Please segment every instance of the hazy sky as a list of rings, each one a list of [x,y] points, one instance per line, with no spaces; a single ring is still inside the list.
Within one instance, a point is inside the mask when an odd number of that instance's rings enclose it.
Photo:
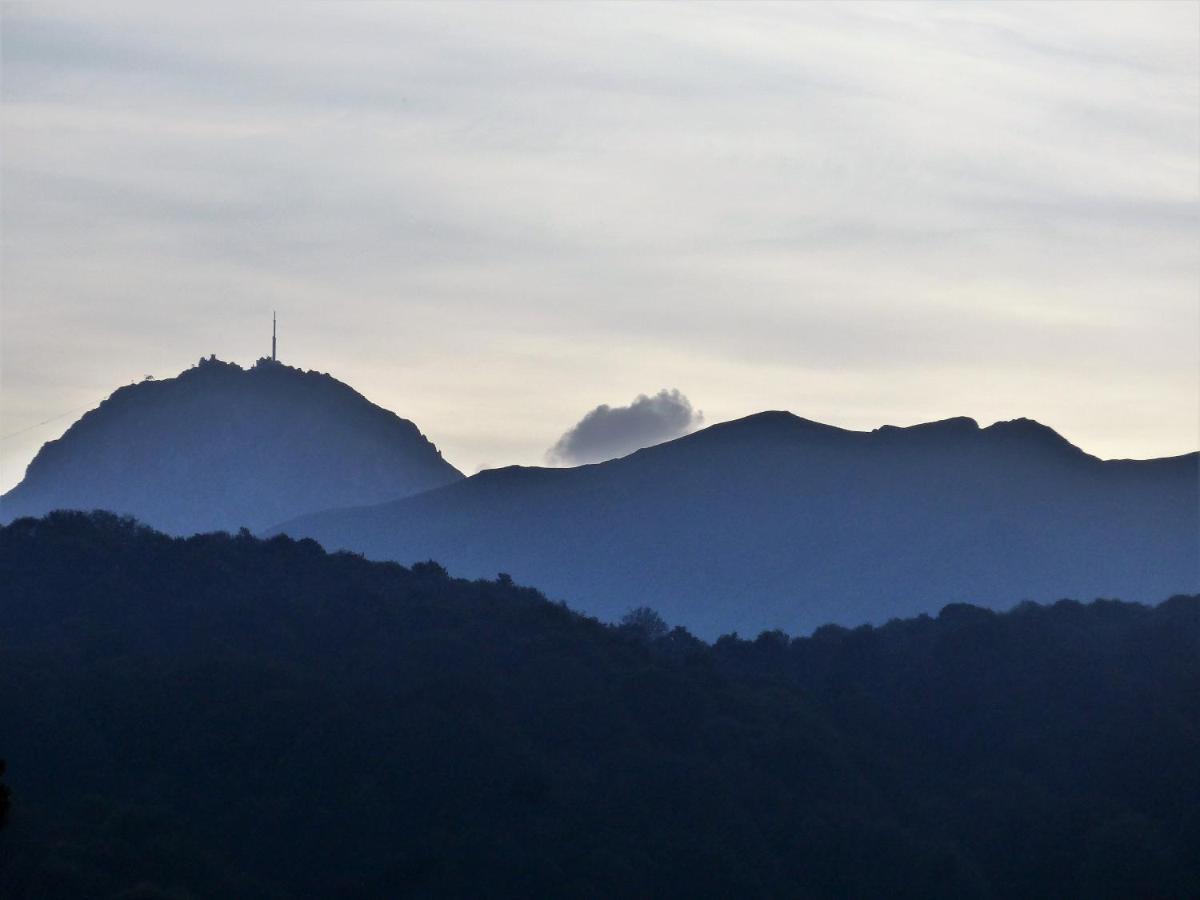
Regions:
[[[534,464],[592,408],[679,388],[710,424],[772,407],[855,429],[968,414],[982,421],[1036,417],[1096,455],[1143,457],[1187,452],[1200,444],[1200,9],[1194,3],[884,4],[215,5],[3,5],[3,235],[0,433],[6,436],[57,414],[93,406],[116,387],[146,375],[171,376],[209,353],[246,364],[269,352],[270,310],[279,309],[282,360],[329,372],[418,424],[464,472],[513,462]],[[39,444],[63,432],[71,415],[2,441],[0,489],[16,483]]]

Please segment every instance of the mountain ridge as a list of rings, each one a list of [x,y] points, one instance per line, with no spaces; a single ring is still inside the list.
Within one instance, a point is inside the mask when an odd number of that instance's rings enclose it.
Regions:
[[[732,432],[749,433],[749,428],[760,425],[777,426],[799,425],[810,434],[857,436],[863,438],[887,439],[950,435],[955,436],[977,435],[981,437],[1001,436],[1006,440],[1023,433],[1045,439],[1039,441],[1046,447],[1055,447],[1106,465],[1134,464],[1151,466],[1185,462],[1200,463],[1200,451],[1155,458],[1139,459],[1120,458],[1102,459],[1079,448],[1052,428],[1032,419],[1021,417],[1011,420],[1000,420],[988,426],[980,426],[974,418],[961,416],[904,426],[886,424],[870,430],[849,429],[805,418],[786,410],[766,410],[739,418],[713,424],[678,438],[635,450],[621,457],[599,462],[564,467],[521,464],[512,464],[487,468],[464,478],[462,483],[499,483],[508,478],[537,477],[555,478],[560,473],[585,471],[641,457],[672,445],[682,446]],[[413,499],[414,495],[385,503],[340,508],[342,512],[403,503]],[[287,523],[281,522],[266,530],[267,534],[279,533]],[[432,493],[459,486],[459,481],[423,493]],[[334,510],[314,510],[312,514],[322,514]]]
[[[568,469],[520,467],[486,470],[458,483],[385,504],[309,514],[277,525],[268,532],[314,537],[326,546],[404,563],[434,557],[458,575],[486,578],[504,570],[591,614],[612,620],[623,612],[616,599],[634,597],[704,636],[778,628],[798,633],[827,621],[848,624],[928,612],[950,602],[974,602],[1001,608],[1023,599],[1120,595],[1136,599],[1195,590],[1200,579],[1194,545],[1199,454],[1145,461],[1100,460],[1033,420],[1014,420],[982,427],[964,416],[910,427],[850,431],[778,411],[764,411],[605,462]]]

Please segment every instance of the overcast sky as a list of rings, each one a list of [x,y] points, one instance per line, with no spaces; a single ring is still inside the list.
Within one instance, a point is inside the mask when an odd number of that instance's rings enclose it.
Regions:
[[[3,5],[3,271],[0,489],[16,483],[39,444],[62,433],[74,415],[7,437],[49,417],[90,407],[131,379],[172,375],[210,353],[245,364],[269,352],[271,309],[279,309],[282,360],[333,374],[420,426],[464,472],[511,463],[536,464],[591,409],[678,388],[711,424],[773,407],[853,429],[968,415],[982,421],[1034,417],[1103,458],[1181,454],[1200,445],[1200,6],[1194,3],[1006,4],[466,5]]]

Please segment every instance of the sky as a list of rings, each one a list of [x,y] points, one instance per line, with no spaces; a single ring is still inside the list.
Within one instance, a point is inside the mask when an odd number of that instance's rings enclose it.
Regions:
[[[886,3],[730,4],[4,4],[0,19],[3,133],[0,172],[0,490],[13,485],[40,446],[123,383],[176,374],[209,353],[247,365],[269,352],[271,310],[278,310],[281,360],[332,374],[418,425],[460,469],[576,461],[560,450],[598,408],[618,409],[666,395],[697,411],[684,428],[776,408],[856,430],[967,415],[985,424],[1026,415],[1102,458],[1169,456],[1200,447],[1200,5],[1193,3]]]

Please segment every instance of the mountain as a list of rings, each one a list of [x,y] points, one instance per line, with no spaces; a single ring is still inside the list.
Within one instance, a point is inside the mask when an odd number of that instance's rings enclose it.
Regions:
[[[2,521],[58,509],[104,509],[128,514],[175,535],[243,527],[258,530],[303,512],[393,500],[463,478],[413,423],[373,404],[351,388],[326,374],[297,369],[265,358],[249,369],[210,358],[173,378],[122,387],[73,425],[60,439],[45,444],[28,467],[24,480],[0,499]]]
[[[0,744],[13,803],[0,843],[0,893],[7,899],[241,897],[681,897],[909,898],[1194,897],[1200,895],[1200,770],[1193,764],[1200,751],[1200,597],[1176,597],[1153,608],[1118,602],[1026,604],[1004,615],[964,605],[878,628],[822,628],[806,640],[775,633],[707,645],[646,615],[633,626],[604,627],[507,580],[460,582],[429,562],[408,568],[322,552],[314,542],[219,534],[173,539],[108,514],[59,513],[0,527]]]
[[[614,620],[633,605],[648,605],[704,637],[779,628],[798,634],[829,622],[851,625],[932,611],[955,601],[1006,609],[1018,601],[1103,596],[1145,601],[1200,588],[1197,454],[1145,461],[1103,461],[1088,455],[1042,424],[1022,419],[982,427],[965,418],[864,432],[840,429],[780,412],[767,412],[709,428],[614,461],[571,469],[509,468],[487,471],[435,491],[383,505],[308,514],[274,529],[382,560],[436,559],[460,576],[491,577],[501,570],[601,619]]]

